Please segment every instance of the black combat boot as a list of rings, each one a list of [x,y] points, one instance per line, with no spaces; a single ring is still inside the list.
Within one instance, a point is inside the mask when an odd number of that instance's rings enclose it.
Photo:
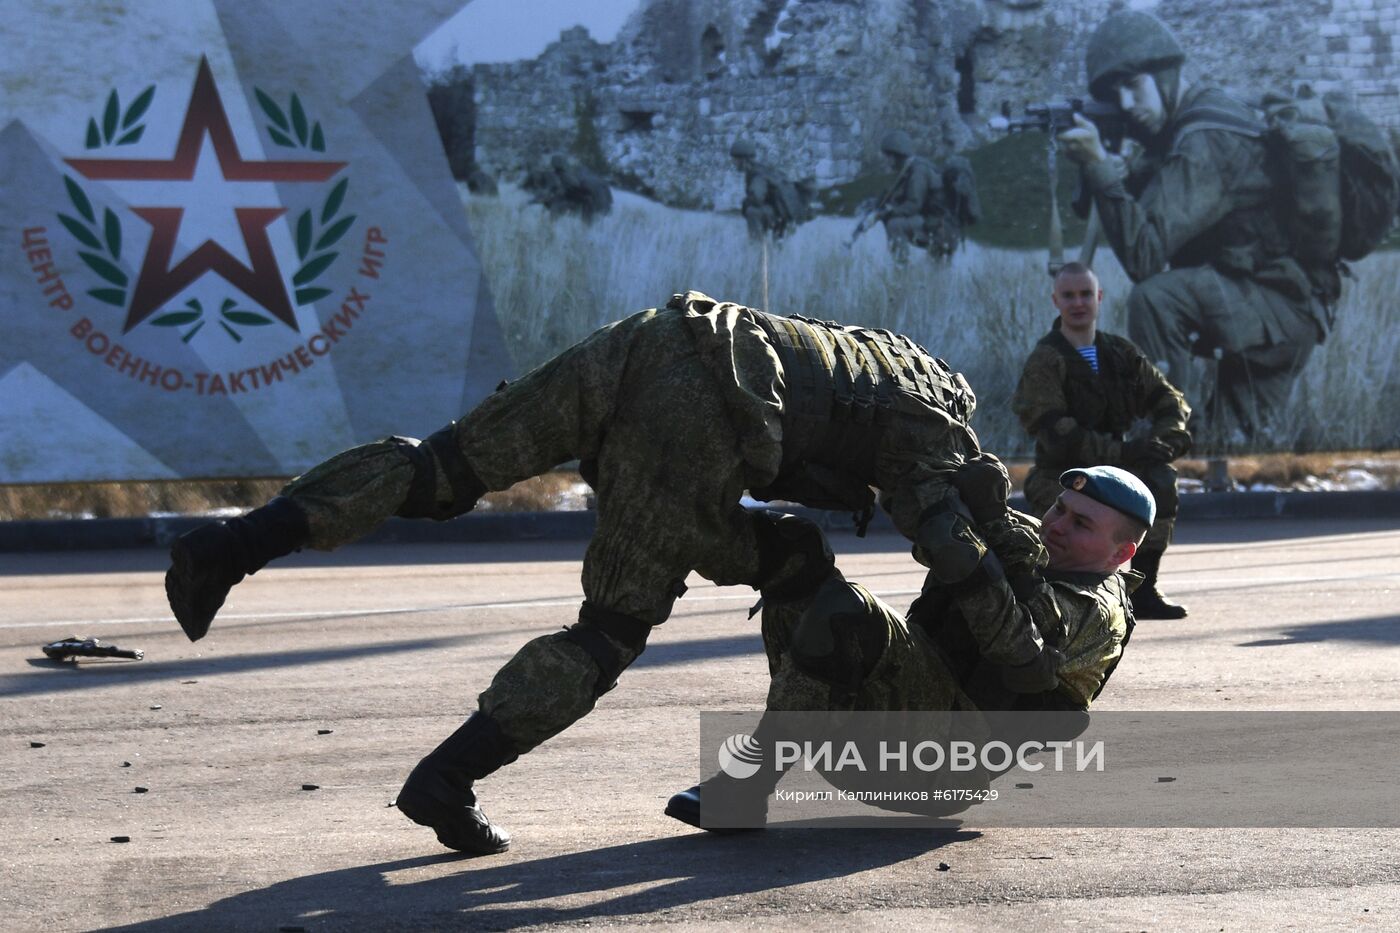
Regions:
[[[518,755],[493,718],[478,711],[414,768],[397,797],[396,807],[413,822],[433,829],[440,843],[449,848],[472,854],[493,854],[508,850],[511,834],[492,823],[479,806],[471,784],[516,759]]]
[[[168,600],[176,619],[191,641],[197,641],[206,634],[214,617],[233,586],[271,561],[301,548],[309,538],[307,519],[302,509],[289,499],[280,496],[242,517],[206,524],[178,538],[171,549],[171,565],[164,579]]]
[[[722,770],[706,781],[673,795],[668,801],[664,811],[666,815],[695,827],[719,834],[726,834],[763,829],[767,819],[768,800],[786,771],[774,765],[774,739],[765,736],[761,724],[753,738],[760,746],[757,771],[744,778],[735,778]],[[701,811],[702,797],[706,804],[705,820],[702,824]]]
[[[1189,615],[1186,607],[1169,600],[1159,591],[1156,584],[1160,564],[1164,550],[1139,550],[1132,560],[1132,568],[1143,574],[1144,580],[1134,592],[1131,597],[1134,615],[1138,619],[1180,619]]]

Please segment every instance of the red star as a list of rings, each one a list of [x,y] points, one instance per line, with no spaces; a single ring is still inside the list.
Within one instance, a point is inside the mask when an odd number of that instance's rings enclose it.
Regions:
[[[284,207],[234,208],[252,266],[247,267],[211,239],[205,241],[172,269],[170,265],[184,212],[183,208],[132,206],[132,212],[152,226],[152,236],[132,296],[123,332],[130,330],[207,272],[217,273],[294,330],[299,330],[267,233],[267,226],[286,212]],[[194,177],[199,154],[205,135],[210,139],[226,182],[325,182],[345,166],[346,162],[246,161],[241,156],[206,58],[202,58],[174,155],[170,160],[68,159],[64,161],[85,178],[96,180],[191,181]]]

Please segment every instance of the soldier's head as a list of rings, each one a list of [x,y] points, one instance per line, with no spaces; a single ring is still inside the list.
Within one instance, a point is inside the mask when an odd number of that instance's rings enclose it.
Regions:
[[[1110,465],[1068,470],[1059,478],[1064,490],[1042,519],[1041,536],[1048,552],[1050,570],[1111,573],[1132,558],[1155,517],[1156,507],[1153,497],[1141,480],[1125,470]]]
[[[750,140],[742,137],[735,140],[730,147],[730,154],[732,158],[738,165],[742,166],[755,159],[757,155],[756,145]]]
[[[883,154],[897,166],[913,155],[914,149],[912,140],[908,133],[898,128],[885,133],[881,140],[880,148]]]
[[[1061,267],[1056,274],[1052,286],[1052,301],[1060,316],[1062,331],[1092,336],[1096,329],[1103,293],[1096,275],[1089,267],[1079,262],[1070,262]]]
[[[567,156],[562,153],[555,153],[550,156],[550,167],[556,171],[563,171],[568,168],[569,160]]]
[[[1184,84],[1180,75],[1186,54],[1172,32],[1158,17],[1143,11],[1121,11],[1108,16],[1091,36],[1086,51],[1086,67],[1091,93],[1097,100],[1120,105],[1138,135],[1149,137],[1160,132],[1174,108]]]

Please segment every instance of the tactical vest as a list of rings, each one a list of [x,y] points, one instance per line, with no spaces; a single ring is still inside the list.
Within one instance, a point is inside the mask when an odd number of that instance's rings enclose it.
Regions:
[[[758,497],[790,499],[820,508],[868,509],[874,498],[868,486],[875,480],[875,459],[884,429],[897,413],[914,414],[932,407],[965,425],[975,409],[975,397],[964,378],[904,335],[793,316],[784,317],[755,312],[754,318],[764,330],[781,363],[784,377],[783,462],[778,477],[767,489],[753,491]]]

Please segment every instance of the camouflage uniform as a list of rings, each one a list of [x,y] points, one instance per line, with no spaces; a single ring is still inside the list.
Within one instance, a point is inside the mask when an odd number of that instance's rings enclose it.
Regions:
[[[1219,360],[1214,391],[1205,408],[1216,431],[1233,430],[1236,439],[1247,440],[1267,427],[1286,402],[1294,378],[1330,327],[1329,306],[1340,294],[1339,280],[1330,269],[1306,269],[1288,254],[1288,240],[1276,217],[1277,190],[1266,169],[1269,155],[1263,125],[1247,106],[1214,87],[1190,86],[1158,138],[1130,165],[1115,157],[1087,166],[1084,175],[1098,210],[1105,237],[1135,285],[1127,300],[1130,338],[1179,385],[1187,387],[1193,355]],[[1188,387],[1188,396],[1199,400],[1199,390]]]
[[[931,161],[912,155],[907,164],[901,166],[899,176],[881,211],[881,218],[892,251],[907,250],[908,244],[946,254],[953,250],[945,249],[944,216],[942,211],[930,214],[928,210],[930,199],[942,199],[942,177]],[[956,248],[956,235],[952,246]]]
[[[1108,574],[1043,571],[1044,587],[998,580],[980,586],[946,587],[931,577],[905,618],[858,584],[834,579],[820,598],[846,602],[841,624],[831,627],[833,650],[823,658],[810,649],[812,637],[796,614],[765,614],[763,633],[772,681],[766,707],[771,710],[926,710],[1087,709],[1116,666],[1134,624],[1128,594],[1137,576],[1130,571]],[[1015,694],[1003,688],[997,675],[1000,666],[1020,666],[1029,658],[1026,633],[1031,630],[1064,655],[1057,688],[1042,694]],[[1036,519],[1015,512],[1012,519],[1024,528],[1039,528]]]
[[[1159,551],[1169,545],[1178,508],[1177,473],[1171,463],[1129,462],[1124,458],[1124,439],[1138,421],[1150,421],[1150,435],[1169,446],[1174,459],[1186,453],[1192,441],[1186,425],[1191,412],[1182,394],[1127,339],[1099,331],[1094,340],[1100,366],[1097,374],[1062,334],[1058,318],[1049,334],[1042,338],[1028,357],[1011,404],[1019,420],[1035,440],[1035,463],[1025,482],[1025,494],[1034,514],[1043,516],[1063,490],[1058,477],[1067,469],[1101,464],[1119,466],[1138,476],[1155,496],[1158,516],[1141,547]]]
[[[598,527],[584,559],[582,619],[605,633],[585,645],[567,630],[533,640],[505,665],[479,699],[479,709],[496,722],[514,754],[524,753],[582,716],[641,652],[648,628],[665,621],[691,569],[719,584],[765,585],[765,597],[804,564],[798,557],[766,567],[761,516],[738,505],[744,488],[819,505],[825,497],[845,504],[879,487],[883,504],[902,533],[929,546],[924,529],[931,514],[946,514],[951,476],[980,450],[967,421],[976,402],[965,382],[911,342],[892,334],[769,315],[693,292],[609,326],[491,396],[471,413],[423,444],[396,438],[347,451],[294,480],[283,493],[307,515],[310,546],[327,550],[360,537],[394,513],[446,517],[468,511],[483,489],[499,490],[575,458],[597,493]],[[409,455],[426,454],[438,463],[432,490],[414,489],[420,475]],[[1038,651],[1038,638],[1021,649]]]

